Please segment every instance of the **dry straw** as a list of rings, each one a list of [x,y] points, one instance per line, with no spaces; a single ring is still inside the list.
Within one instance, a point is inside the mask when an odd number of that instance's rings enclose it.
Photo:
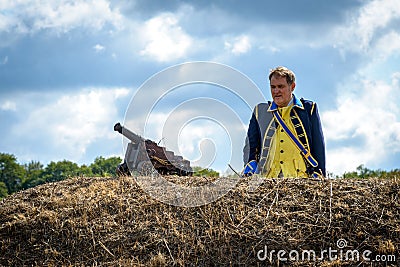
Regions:
[[[347,241],[346,249],[369,250],[376,253],[397,255],[397,262],[389,262],[387,266],[399,265],[400,231],[400,211],[399,196],[400,182],[397,178],[360,180],[346,179],[320,181],[305,179],[267,179],[257,188],[251,188],[251,178],[242,179],[236,187],[215,202],[198,207],[187,208],[164,204],[154,199],[141,189],[134,177],[112,178],[85,178],[79,177],[55,183],[50,183],[17,193],[0,201],[0,265],[9,266],[206,266],[343,266],[363,264],[362,260],[353,262],[343,260],[297,261],[278,262],[275,257],[261,262],[256,253],[268,246],[268,250],[311,250],[320,251],[329,247],[337,248],[337,240],[342,239]],[[168,177],[169,181],[186,186],[195,186],[213,182],[212,179],[172,177]]]

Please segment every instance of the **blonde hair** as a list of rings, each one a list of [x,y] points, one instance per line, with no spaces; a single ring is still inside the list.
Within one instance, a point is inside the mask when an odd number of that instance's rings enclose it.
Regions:
[[[273,76],[276,76],[285,77],[288,84],[290,85],[295,82],[295,75],[292,71],[285,67],[281,66],[280,66],[270,70],[269,77],[269,82]]]

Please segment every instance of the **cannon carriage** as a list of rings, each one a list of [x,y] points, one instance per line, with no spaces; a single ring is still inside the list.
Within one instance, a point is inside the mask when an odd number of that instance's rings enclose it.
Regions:
[[[155,142],[151,140],[142,138],[142,137],[134,133],[119,123],[114,124],[114,130],[118,132],[130,140],[127,146],[124,162],[117,166],[117,175],[131,175],[131,171],[136,171],[143,175],[150,175],[156,173],[164,175],[192,176],[193,171],[190,165],[190,161],[183,159],[183,156],[175,155],[173,151],[168,151],[165,147],[161,147]]]

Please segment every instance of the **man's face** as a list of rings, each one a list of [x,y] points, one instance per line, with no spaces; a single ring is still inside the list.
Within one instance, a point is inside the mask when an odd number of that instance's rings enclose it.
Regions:
[[[290,101],[292,97],[292,93],[295,87],[295,83],[293,82],[290,86],[287,82],[285,77],[275,75],[271,77],[270,83],[271,95],[273,99],[273,100],[278,106],[279,107],[283,107],[287,106]]]

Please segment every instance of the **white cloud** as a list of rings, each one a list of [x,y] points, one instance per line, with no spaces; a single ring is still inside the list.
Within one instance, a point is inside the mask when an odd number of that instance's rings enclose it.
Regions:
[[[216,169],[217,165],[214,163],[219,163],[219,168],[229,162],[232,154],[231,143],[229,136],[225,131],[226,130],[211,121],[204,120],[202,121],[190,123],[193,125],[186,125],[179,134],[179,150],[185,158],[189,159],[192,162],[193,166],[201,166],[204,168],[210,168]]]
[[[371,48],[373,40],[390,27],[390,23],[400,18],[400,2],[397,0],[376,0],[369,2],[363,7],[355,17],[351,17],[350,23],[338,28],[334,34],[337,45],[344,50],[367,51]]]
[[[80,160],[84,155],[88,146],[102,138],[114,138],[115,136],[111,129],[117,115],[116,101],[121,98],[127,96],[131,91],[125,88],[101,89],[103,88],[94,88],[81,91],[77,93],[66,94],[59,97],[53,94],[46,96],[50,100],[41,106],[26,110],[26,117],[20,120],[13,128],[13,134],[16,139],[29,139],[31,143],[38,144],[33,148],[36,149],[41,144],[46,146],[35,152],[37,158],[43,158],[43,154],[50,152],[52,161],[60,155],[61,157],[76,161]],[[22,99],[21,102],[29,100],[27,99]]]
[[[16,103],[12,101],[6,100],[8,101],[6,101],[2,103],[1,102],[0,108],[1,110],[8,111],[15,111],[17,110]]]
[[[0,65],[6,65],[8,62],[8,56],[5,56],[1,62],[0,60]]]
[[[183,31],[183,29],[179,26],[178,19],[174,14],[164,13],[145,22],[144,26],[141,30],[141,35],[145,44],[145,48],[141,51],[141,55],[148,56],[160,62],[166,62],[184,57],[188,53],[193,41],[191,37]]]
[[[325,134],[329,148],[327,152],[327,160],[328,170],[338,174],[348,171],[354,171],[359,164],[364,164],[368,167],[378,168],[395,154],[400,152],[400,111],[398,103],[400,102],[400,92],[398,68],[396,62],[400,55],[400,30],[399,26],[400,18],[400,2],[390,0],[384,1],[376,0],[367,3],[360,11],[350,18],[349,22],[337,29],[334,36],[339,48],[344,55],[349,52],[357,54],[365,59],[353,73],[342,80],[338,87],[338,95],[335,108],[321,114],[325,128]],[[330,148],[329,143],[335,144]]]
[[[95,44],[97,45],[93,46],[93,48],[97,54],[98,53],[101,52],[105,50],[105,47],[99,44]]]
[[[29,0],[27,1],[2,1],[0,4],[0,31],[22,33],[32,33],[47,29],[52,29],[59,33],[63,33],[79,27],[87,28],[96,30],[100,30],[104,25],[108,23],[119,29],[122,25],[121,21],[122,17],[118,10],[112,10],[108,1],[104,0],[91,0],[87,1],[81,0],[70,1],[66,0],[54,1],[39,1]]]
[[[391,31],[390,32],[386,34],[379,39],[378,39],[374,48],[374,53],[378,55],[379,55],[379,60],[384,60],[391,56],[395,54],[400,55],[400,32]]]
[[[396,103],[400,97],[398,80],[395,78],[390,85],[383,81],[366,81],[357,87],[355,92],[342,95],[339,99],[337,108],[323,113],[322,118],[325,128],[325,135],[328,143],[339,141],[346,145],[330,149],[328,155],[329,170],[338,173],[353,170],[362,163],[368,166],[375,166],[383,163],[388,156],[394,153],[400,152],[400,116],[399,118],[400,110]]]
[[[251,48],[250,38],[246,35],[244,35],[234,38],[234,40],[230,42],[229,41],[225,41],[225,48],[235,55],[243,54],[248,52]]]

